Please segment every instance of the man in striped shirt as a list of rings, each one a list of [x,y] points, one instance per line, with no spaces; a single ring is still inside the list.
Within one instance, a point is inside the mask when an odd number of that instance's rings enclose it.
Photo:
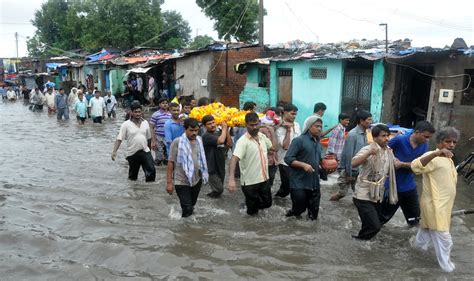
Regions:
[[[168,98],[161,98],[159,101],[159,110],[155,112],[152,116],[150,120],[150,127],[152,132],[154,132],[152,139],[152,148],[155,152],[155,161],[158,166],[162,164],[165,165],[167,164],[167,156],[164,126],[166,122],[171,119],[171,114],[168,109]]]

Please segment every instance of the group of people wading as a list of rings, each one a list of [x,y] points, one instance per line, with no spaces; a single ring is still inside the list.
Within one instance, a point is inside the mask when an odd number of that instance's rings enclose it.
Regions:
[[[203,183],[209,183],[212,191],[206,195],[212,198],[219,198],[224,191],[227,151],[232,151],[227,174],[227,190],[234,194],[239,183],[245,197],[246,213],[252,216],[258,214],[259,210],[271,208],[273,196],[284,198],[290,194],[292,205],[285,216],[300,219],[306,210],[308,219],[317,220],[321,195],[320,186],[321,175],[329,172],[321,164],[325,156],[320,141],[323,136],[329,135],[328,153],[338,160],[338,192],[331,196],[330,200],[336,202],[344,198],[351,188],[353,196],[353,202],[358,211],[361,222],[361,230],[353,238],[360,240],[371,240],[401,207],[408,226],[419,226],[419,230],[411,244],[425,250],[432,242],[440,267],[450,273],[455,267],[450,258],[452,239],[449,231],[451,214],[455,198],[457,175],[452,159],[453,151],[460,136],[459,131],[452,127],[443,128],[436,132],[436,149],[428,152],[428,141],[436,131],[429,122],[421,121],[417,123],[412,133],[393,136],[385,124],[372,124],[372,115],[365,111],[358,111],[355,118],[356,126],[345,135],[350,116],[343,113],[339,115],[339,123],[323,132],[323,117],[326,107],[322,102],[315,105],[314,114],[306,118],[302,130],[295,120],[299,109],[293,104],[285,104],[280,108],[269,108],[270,122],[266,122],[255,112],[256,104],[248,101],[243,109],[248,111],[245,117],[245,128],[229,128],[225,122],[217,125],[212,115],[204,116],[200,122],[193,118],[187,118],[190,107],[184,112],[184,105],[161,99],[159,103],[160,109],[152,116],[150,123],[143,118],[142,105],[132,102],[130,118],[122,124],[112,152],[113,161],[122,140],[127,142],[127,159],[129,163],[129,180],[136,180],[141,166],[144,170],[146,181],[154,181],[156,173],[152,150],[161,153],[159,164],[166,164],[166,190],[170,195],[176,190],[182,210],[182,217],[192,216]],[[272,196],[271,190],[277,169],[282,180],[278,191]],[[422,194],[418,195],[414,174],[421,174],[423,178]]]

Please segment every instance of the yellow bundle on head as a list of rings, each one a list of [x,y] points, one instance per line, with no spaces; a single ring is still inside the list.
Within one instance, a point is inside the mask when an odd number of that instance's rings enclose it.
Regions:
[[[249,113],[246,111],[241,111],[234,107],[225,107],[222,103],[216,102],[205,106],[197,107],[193,108],[190,113],[189,117],[194,118],[201,122],[203,117],[206,115],[210,115],[214,116],[216,124],[219,124],[223,122],[226,122],[228,126],[232,127],[237,126],[245,126],[245,114]]]

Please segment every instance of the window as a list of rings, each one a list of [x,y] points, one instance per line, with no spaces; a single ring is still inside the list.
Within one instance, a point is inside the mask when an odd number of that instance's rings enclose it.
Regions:
[[[259,68],[259,79],[258,83],[259,87],[262,87],[267,88],[269,84],[269,73],[268,68]]]
[[[327,77],[327,69],[325,68],[310,68],[310,78],[315,79],[326,79]]]
[[[292,76],[292,69],[278,69],[278,76]]]
[[[470,80],[469,77],[465,76],[464,82],[464,86],[465,90],[462,92],[461,105],[463,105],[474,106],[474,69],[466,69],[465,72],[466,74],[470,75]]]

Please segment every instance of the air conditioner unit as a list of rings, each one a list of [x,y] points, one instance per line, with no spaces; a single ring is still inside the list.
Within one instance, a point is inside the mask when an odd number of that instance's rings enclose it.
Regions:
[[[208,86],[207,85],[207,79],[201,79],[200,81],[200,85],[204,87]]]
[[[454,91],[451,89],[440,89],[439,98],[438,102],[441,103],[453,103],[454,99]]]

